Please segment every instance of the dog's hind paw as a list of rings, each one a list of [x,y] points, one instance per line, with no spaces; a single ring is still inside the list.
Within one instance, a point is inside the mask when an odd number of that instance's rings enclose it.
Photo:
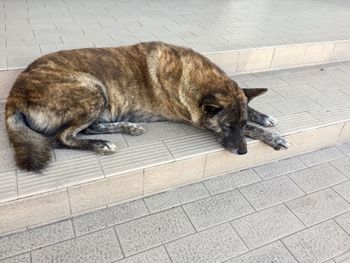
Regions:
[[[263,125],[265,127],[274,127],[278,122],[278,120],[271,116],[267,115],[266,115],[262,118],[261,125]]]
[[[106,141],[103,141],[98,144],[96,144],[96,146],[95,151],[100,154],[105,155],[113,154],[114,153],[118,151],[118,149],[116,145],[110,142]]]

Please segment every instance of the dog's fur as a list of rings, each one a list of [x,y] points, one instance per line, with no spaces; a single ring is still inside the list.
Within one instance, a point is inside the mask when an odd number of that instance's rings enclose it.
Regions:
[[[247,150],[245,136],[261,140],[276,149],[287,148],[286,140],[277,135],[247,124],[248,120],[267,126],[272,126],[276,123],[272,117],[258,112],[246,105],[254,97],[263,93],[267,89],[242,89],[220,69],[206,58],[190,49],[158,42],[150,42],[115,48],[96,48],[62,51],[46,55],[36,60],[21,73],[14,84],[6,103],[6,127],[10,141],[14,148],[16,163],[21,169],[39,171],[44,168],[50,160],[52,147],[64,147],[73,149],[90,150],[103,154],[110,154],[117,151],[117,146],[107,141],[99,140],[77,139],[77,133],[82,132],[89,134],[123,132],[136,135],[142,134],[143,128],[132,122],[145,122],[165,120],[187,123],[196,127],[213,131],[223,146],[230,151],[237,149],[239,154],[245,154]]]

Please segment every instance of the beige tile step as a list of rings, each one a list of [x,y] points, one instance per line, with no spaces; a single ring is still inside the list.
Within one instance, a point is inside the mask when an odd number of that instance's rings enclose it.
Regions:
[[[252,102],[253,107],[278,117],[279,123],[274,130],[284,135],[291,143],[290,149],[283,151],[275,151],[260,142],[249,140],[248,155],[240,156],[229,153],[221,147],[211,133],[181,124],[173,123],[159,123],[144,125],[148,133],[136,138],[119,134],[105,136],[110,140],[116,142],[121,151],[111,156],[98,156],[91,153],[63,150],[55,150],[56,159],[42,175],[27,173],[17,170],[13,163],[12,154],[4,129],[3,115],[1,112],[0,129],[0,233],[5,233],[32,226],[58,220],[70,216],[161,191],[207,178],[285,158],[350,140],[350,62],[342,62],[308,67],[269,72],[239,75],[234,77],[242,86],[253,87],[269,87],[269,92]],[[5,99],[11,82],[18,72],[6,72],[6,78],[2,78],[1,99]],[[336,105],[322,105],[322,100],[315,99],[323,95],[330,100],[339,101]],[[295,85],[311,88],[313,92],[292,93]],[[332,81],[338,85],[330,85],[328,89],[322,84]],[[293,107],[301,98],[303,107]],[[337,100],[338,92],[343,92],[343,100]]]

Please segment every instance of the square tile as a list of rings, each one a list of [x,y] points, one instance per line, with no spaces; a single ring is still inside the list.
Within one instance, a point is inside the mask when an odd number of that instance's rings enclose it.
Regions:
[[[68,240],[54,245],[35,250],[31,252],[33,262],[43,262],[41,263],[51,262],[55,263],[62,262],[72,263],[81,262],[109,262],[114,261],[123,257],[116,235],[112,227],[97,232],[73,239]]]
[[[256,182],[261,181],[261,180],[257,174],[251,169],[247,169],[242,171],[231,173],[225,175],[221,175],[217,177],[207,180],[203,182],[205,186],[211,194],[215,194],[224,192],[248,185]]]
[[[330,162],[331,165],[333,166],[343,174],[349,178],[350,180],[350,156],[348,157],[346,157],[335,160]]]
[[[232,257],[247,251],[246,247],[242,241],[229,224],[226,223],[216,227],[200,232],[166,244],[166,248],[173,262],[175,263],[209,262],[222,262]]]
[[[197,184],[192,184],[177,188],[161,193],[150,196],[143,198],[146,204],[151,213],[157,212],[163,210],[193,201],[204,198],[209,196],[208,192],[202,183],[195,183]]]
[[[268,179],[291,172],[302,169],[306,167],[297,157],[292,157],[294,158],[290,158],[268,163],[264,165],[256,167],[253,169],[264,179]]]
[[[350,203],[350,181],[346,181],[344,182],[339,184],[333,187],[334,190],[346,200]]]
[[[137,200],[110,207],[85,214],[73,218],[73,223],[76,236],[80,236],[91,232],[122,223],[144,216],[149,214],[149,213],[144,203],[141,199]]]
[[[288,207],[292,210],[294,214],[300,218],[305,224],[305,225],[310,226],[325,220],[336,216],[350,209],[350,205],[344,200],[335,192],[331,189],[326,189],[321,191],[292,200],[286,203]]]
[[[248,215],[236,220],[232,221],[231,223],[234,228],[238,233],[250,250],[252,250],[259,247],[281,238],[287,236],[304,228],[303,224],[299,220],[295,215],[290,212],[284,205],[277,205],[268,209]]]
[[[295,263],[297,262],[287,249],[286,249],[280,241],[276,241],[278,242],[275,242],[265,246],[249,252],[243,255],[233,259],[232,259],[226,262],[228,263],[283,263]]]
[[[298,197],[304,195],[303,191],[292,181],[286,176],[279,177],[260,182],[244,187],[240,189],[241,192],[254,207],[259,210],[281,203]]]
[[[67,220],[33,229],[7,236],[0,237],[0,259],[24,253],[41,247],[46,246],[66,240],[74,237],[74,233],[72,224],[70,220]]]
[[[202,230],[242,216],[250,213],[254,211],[254,210],[251,206],[237,190],[235,190],[203,199],[187,204],[183,205],[184,210],[197,230]]]
[[[304,154],[299,156],[299,158],[305,165],[310,166],[317,165],[321,163],[327,162],[340,158],[344,156],[344,154],[336,148],[334,147],[329,147],[312,152]]]
[[[347,212],[335,218],[335,220],[339,226],[340,225],[350,236],[350,211],[348,212]]]
[[[184,236],[194,233],[195,231],[192,225],[181,208],[176,208],[131,221],[117,226],[115,228],[124,252],[126,256],[132,255],[151,248]]]
[[[348,179],[345,176],[332,166],[330,164],[326,163],[295,172],[290,173],[289,176],[295,183],[307,193],[309,193],[331,186],[339,183]]]
[[[285,238],[281,240],[300,263],[313,263],[322,262],[326,260],[330,259],[350,249],[350,236],[344,232],[337,224],[330,220],[309,228]]]
[[[150,262],[155,263],[171,263],[170,259],[164,247],[160,245],[160,247],[155,248],[138,254],[115,262],[116,263],[146,263]]]

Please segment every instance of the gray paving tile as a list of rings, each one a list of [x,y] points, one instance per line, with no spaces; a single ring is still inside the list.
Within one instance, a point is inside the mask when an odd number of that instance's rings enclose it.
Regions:
[[[346,181],[344,182],[339,184],[333,187],[334,190],[346,200],[350,203],[350,181]]]
[[[161,246],[138,254],[121,260],[115,262],[118,263],[150,263],[148,262],[157,263],[171,263],[170,259],[164,247],[162,246]]]
[[[334,221],[330,220],[314,226],[292,235],[283,239],[282,240],[288,249],[296,258],[300,263],[311,263],[322,262],[332,258],[350,249],[350,236],[344,232]]]
[[[275,242],[265,246],[249,252],[243,255],[233,259],[232,259],[226,262],[228,263],[283,263],[295,263],[297,262],[287,249],[286,249],[280,241],[276,241],[278,242]]]
[[[147,197],[144,198],[145,202],[151,213],[152,213],[166,209],[186,203],[207,197],[209,194],[205,187],[200,183],[196,183],[198,184],[193,184],[181,187],[168,191],[158,194]]]
[[[326,124],[343,121],[349,120],[350,112],[350,108],[346,105],[334,105],[336,106],[324,107],[320,109],[310,111],[309,113],[322,122]]]
[[[286,176],[282,176],[275,178],[271,179],[247,186],[240,189],[241,192],[256,209],[259,210],[290,200],[298,197],[304,195],[303,191],[293,182]]]
[[[256,167],[254,169],[263,179],[267,179],[271,178],[291,172],[302,169],[306,167],[297,157],[292,157],[294,158],[290,158],[268,163],[264,165]]]
[[[73,223],[76,235],[78,236],[115,225],[134,219],[144,216],[149,214],[144,202],[140,199],[133,201],[115,206],[109,207],[105,209],[75,217],[73,219]]]
[[[308,153],[299,156],[299,158],[302,162],[308,166],[313,166],[322,163],[326,162],[340,158],[344,156],[344,154],[336,148],[334,147],[328,147],[330,148],[326,148]]]
[[[181,136],[186,134],[185,130],[182,128],[180,124],[176,123],[166,122],[159,122],[155,123],[149,123],[141,124],[141,126],[145,129],[145,133],[139,136],[135,136],[125,135],[124,136],[127,142],[130,146],[135,145],[147,143],[154,141],[158,141],[166,138],[170,138],[178,136]]]
[[[16,175],[16,171],[14,170],[9,170],[7,171],[0,171],[0,183],[1,181],[0,188],[0,200],[11,199],[13,199],[17,197],[17,188]]]
[[[1,260],[0,259],[0,263],[31,263],[30,255],[31,254],[28,253],[20,255],[5,259]]]
[[[340,255],[335,257],[332,262],[335,263],[346,263],[350,262],[350,251],[348,251]],[[327,261],[326,263],[328,263]]]
[[[299,98],[295,98],[281,101],[270,102],[270,104],[276,108],[281,112],[286,115],[289,114],[304,112],[316,109],[321,108],[321,106],[307,97],[303,97]]]
[[[327,189],[308,195],[292,200],[286,203],[286,204],[293,212],[299,218],[303,221],[305,225],[310,226],[338,215],[345,212],[350,209],[350,205],[343,199],[332,189]]]
[[[337,148],[345,154],[348,155],[350,155],[350,143],[344,143],[342,144],[336,145]]]
[[[341,172],[350,179],[350,157],[343,157],[345,158],[338,159],[330,162],[330,164],[340,171]]]
[[[45,246],[63,241],[74,237],[73,227],[70,220],[52,224],[41,227],[27,231],[7,236],[0,237],[0,259],[20,254],[35,249]]]
[[[254,211],[251,206],[237,190],[227,192],[190,203],[182,206],[186,213],[197,230],[200,230],[214,226],[224,222],[232,220],[250,213]]]
[[[318,91],[308,84],[306,83],[299,83],[295,85],[293,85],[293,88],[290,88],[290,86],[282,86],[273,88],[274,92],[275,91],[285,98],[290,99],[290,98],[294,98],[308,96],[314,96],[319,94],[319,91]]]
[[[283,205],[278,205],[267,209],[250,215],[245,216],[239,219],[232,221],[231,223],[234,228],[238,233],[250,250],[254,249],[291,234],[300,230],[304,228],[303,224],[299,220],[296,216],[292,213]]]
[[[182,209],[180,207],[154,214],[119,225],[115,227],[123,250],[126,256],[132,255],[148,249],[187,235],[195,232],[195,231],[189,220],[186,216]]]
[[[347,212],[335,218],[336,223],[339,225],[350,235],[350,211],[348,212]]]
[[[188,262],[220,262],[247,251],[247,248],[237,234],[228,223],[212,228],[166,244],[166,248],[171,258],[173,263],[179,262],[183,263]]]
[[[309,193],[331,186],[339,183],[348,179],[345,176],[332,166],[327,163],[315,166],[295,172],[289,174],[289,177],[301,188],[307,193]]]
[[[50,246],[32,251],[32,261],[45,263],[50,262],[54,263],[59,262],[71,263],[85,262],[89,262],[93,263],[98,262],[109,262],[117,260],[123,257],[115,232],[111,227],[97,232],[73,239],[69,240]]]
[[[211,194],[215,194],[228,191],[229,190],[231,190],[257,182],[261,180],[257,174],[251,169],[247,169],[249,170],[245,170],[225,175],[222,175],[203,182],[206,187]]]

